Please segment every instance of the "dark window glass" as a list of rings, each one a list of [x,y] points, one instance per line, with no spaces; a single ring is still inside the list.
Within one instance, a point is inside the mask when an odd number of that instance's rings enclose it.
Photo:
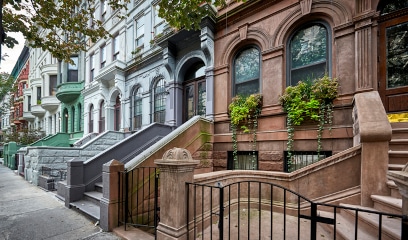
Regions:
[[[328,71],[328,33],[326,27],[321,24],[314,24],[296,32],[291,39],[289,48],[290,52],[289,69],[289,85],[295,85],[300,81],[312,80],[324,76]]]
[[[71,56],[71,60],[75,63],[73,64],[68,63],[68,70],[67,81],[70,82],[78,82],[78,57],[76,56],[72,57]]]
[[[165,84],[164,79],[162,79],[157,82],[155,87],[154,90],[154,117],[153,121],[155,122],[164,123],[165,121],[165,103],[166,99]]]
[[[142,125],[142,100],[141,89],[139,88],[134,92],[133,99],[133,128],[136,129],[140,129]]]
[[[385,1],[387,2],[383,9],[382,8],[381,15],[385,15],[389,13],[393,12],[406,8],[408,8],[408,1],[404,0],[389,0]]]
[[[49,78],[49,90],[50,96],[55,96],[57,91],[57,75],[50,75]]]
[[[234,63],[234,79],[235,87],[234,91],[235,95],[248,95],[259,92],[260,63],[260,54],[258,48],[252,47],[243,50],[237,54]]]
[[[239,151],[237,154],[237,159],[235,162],[233,158],[233,153],[231,150],[229,153],[228,151],[228,156],[227,169],[230,170],[257,170],[258,168],[258,152],[248,151]]]
[[[407,72],[408,68],[408,22],[407,22],[390,27],[386,28],[386,52],[387,57],[386,68],[387,72],[386,76],[387,80],[387,88],[394,88],[399,87],[408,86],[408,76]]]

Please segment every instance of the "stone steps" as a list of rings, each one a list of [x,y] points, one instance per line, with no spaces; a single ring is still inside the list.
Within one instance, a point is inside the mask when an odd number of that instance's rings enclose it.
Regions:
[[[401,214],[402,212],[402,200],[403,199],[390,196],[371,195],[371,199],[373,200],[374,204],[374,208],[379,211],[389,213],[397,214]]]
[[[100,221],[100,201],[103,195],[103,184],[101,183],[96,183],[95,186],[95,191],[89,191],[84,193],[83,199],[80,200],[75,202],[70,203],[70,207],[73,208],[82,214],[86,216],[96,222]]]
[[[389,153],[389,162],[390,164],[394,164],[405,165],[408,161],[408,151],[394,151],[390,150]]]

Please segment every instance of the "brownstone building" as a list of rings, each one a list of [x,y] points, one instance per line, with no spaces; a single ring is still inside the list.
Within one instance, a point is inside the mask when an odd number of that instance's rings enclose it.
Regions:
[[[261,93],[263,97],[263,105],[257,133],[256,161],[249,163],[248,156],[252,153],[251,136],[247,134],[238,134],[238,152],[241,169],[251,169],[281,171],[285,169],[284,158],[287,140],[286,114],[280,104],[279,99],[286,87],[295,85],[298,81],[326,75],[339,81],[339,95],[334,102],[333,123],[330,132],[327,125],[322,136],[322,152],[329,155],[337,153],[353,146],[353,100],[356,94],[371,91],[379,91],[386,113],[391,114],[402,114],[408,110],[408,5],[407,1],[349,0],[297,0],[271,1],[249,1],[243,4],[232,1],[219,11],[216,28],[214,70],[214,94],[215,98],[214,115],[214,170],[233,169],[232,156],[230,121],[228,114],[228,105],[236,94]],[[296,128],[293,151],[295,155],[302,156],[315,157],[317,147],[316,124],[303,124]],[[370,106],[366,106],[368,111],[378,111]]]

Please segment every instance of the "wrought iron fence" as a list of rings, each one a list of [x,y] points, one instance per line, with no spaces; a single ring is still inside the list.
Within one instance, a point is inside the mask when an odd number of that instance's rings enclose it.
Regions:
[[[355,235],[348,239],[365,239],[363,227],[359,225],[358,215],[365,214],[377,216],[378,232],[375,236],[381,239],[385,234],[384,229],[388,228],[384,222],[393,219],[401,239],[408,239],[408,221],[407,216],[379,212],[366,209],[360,209],[344,206],[339,206],[312,202],[298,193],[281,186],[271,183],[252,181],[243,181],[229,184],[224,186],[220,183],[213,186],[194,183],[186,183],[187,199],[187,239],[310,239],[314,240],[326,235],[325,239],[334,239],[338,238],[339,212],[344,211],[352,211],[355,215],[355,223],[349,228]]]
[[[121,199],[118,210],[119,214],[119,222],[125,226],[125,230],[130,226],[142,228],[141,229],[156,235],[156,228],[158,224],[160,211],[158,197],[159,199],[159,170],[153,167],[140,167],[132,170],[132,171],[119,173],[120,175],[120,179],[118,189],[120,189],[119,194],[119,199]]]
[[[289,159],[288,152],[284,150],[284,171],[287,172],[291,172],[302,168],[312,164],[321,160],[328,157],[332,156],[332,152],[330,151],[319,151],[321,152],[313,151],[292,151],[291,157]]]

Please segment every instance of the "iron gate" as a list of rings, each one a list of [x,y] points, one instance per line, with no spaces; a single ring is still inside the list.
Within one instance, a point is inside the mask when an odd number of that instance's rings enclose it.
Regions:
[[[193,183],[186,183],[187,197],[187,239],[292,239],[319,239],[325,234],[331,234],[323,239],[336,239],[340,226],[339,222],[340,214],[351,214],[355,218],[349,230],[352,235],[349,239],[366,239],[366,232],[359,219],[359,215],[370,214],[372,219],[377,219],[378,229],[376,236],[379,240],[387,234],[384,229],[388,228],[387,223],[393,220],[394,227],[399,229],[400,239],[408,239],[408,221],[407,216],[374,211],[367,209],[333,205],[313,202],[299,194],[284,187],[271,183],[252,181],[233,182],[225,186],[219,183],[213,186]]]
[[[119,206],[119,223],[124,225],[126,231],[129,226],[141,228],[143,230],[156,235],[156,230],[159,220],[160,211],[158,197],[159,199],[159,170],[153,167],[140,167],[128,172],[121,172],[118,190],[120,188],[119,195],[121,200]]]

